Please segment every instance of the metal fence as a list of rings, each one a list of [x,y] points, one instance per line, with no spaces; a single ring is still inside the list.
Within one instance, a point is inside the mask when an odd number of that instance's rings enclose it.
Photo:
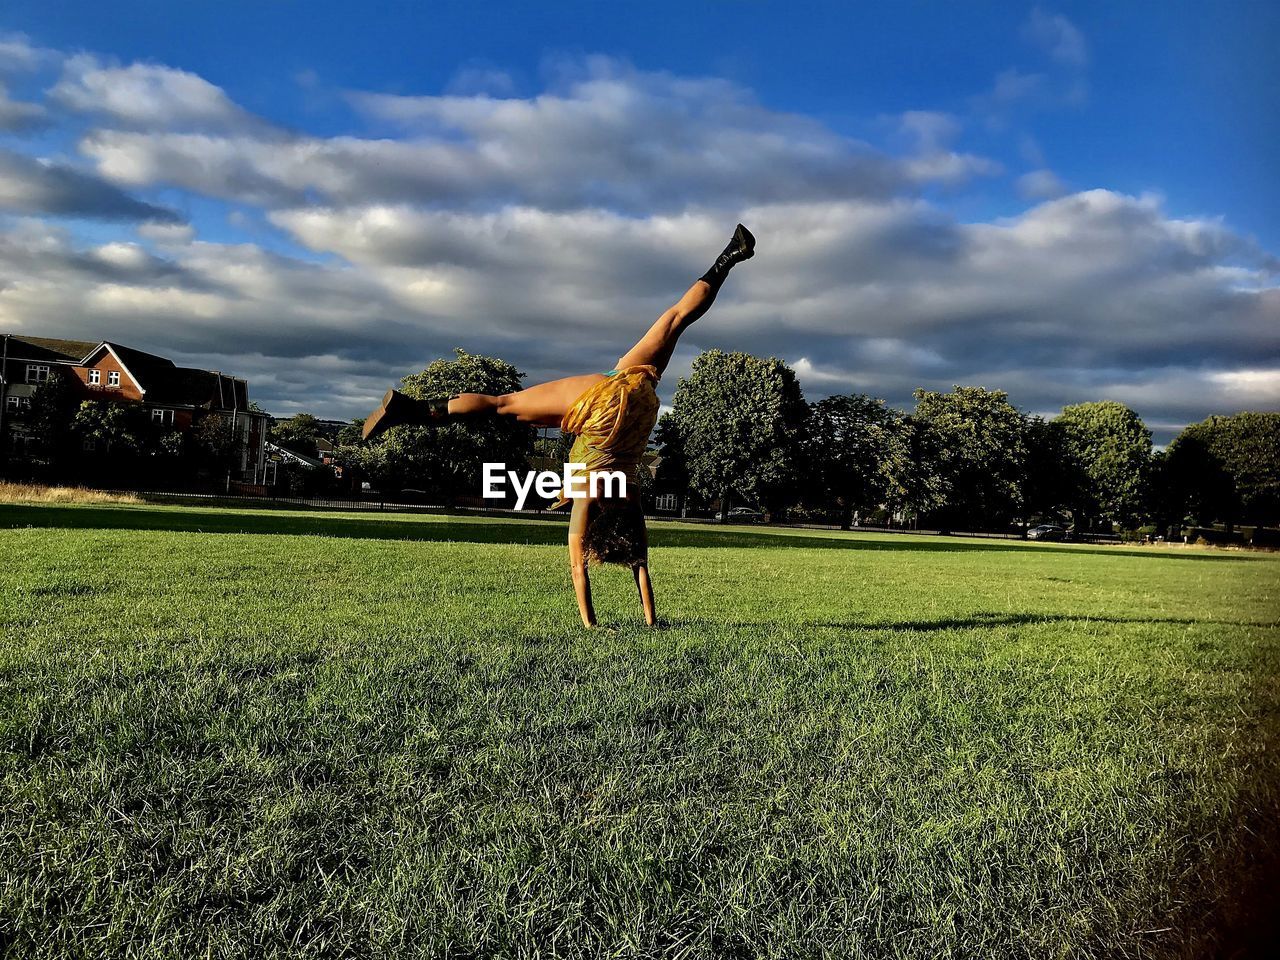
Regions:
[[[492,506],[478,506],[442,503],[409,503],[379,498],[292,497],[288,496],[145,490],[119,490],[107,492],[138,496],[153,502],[169,501],[206,504],[212,506],[329,510],[338,511],[479,515],[552,520],[566,518],[566,513],[537,507],[521,510]],[[935,536],[943,534],[942,530],[864,525],[850,527],[850,532]],[[947,530],[944,534],[957,537],[1002,540],[1023,540],[1025,535],[1017,531],[973,531]],[[713,517],[691,517],[665,513],[648,513],[650,520],[718,526],[721,522]],[[755,524],[764,527],[840,531],[839,524],[775,521],[767,524]],[[1120,542],[1119,536],[1105,534],[1080,535],[1075,542]]]

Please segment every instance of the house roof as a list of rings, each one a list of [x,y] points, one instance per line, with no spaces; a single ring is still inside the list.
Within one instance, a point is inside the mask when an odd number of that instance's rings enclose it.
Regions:
[[[319,467],[324,466],[322,461],[282,446],[270,441],[265,441],[267,452],[277,454],[284,459],[300,463],[312,467]]]
[[[189,405],[211,409],[238,409],[244,412],[248,407],[248,395],[247,382],[218,372],[192,368],[182,368],[170,366],[168,370],[152,371],[153,379],[148,385],[147,401],[155,403],[168,403]]]
[[[144,389],[150,390],[151,384],[161,380],[177,367],[170,360],[113,342],[104,341],[103,346],[109,347]]]
[[[98,346],[100,342],[81,341],[77,340],[9,335],[10,346],[9,350],[10,356],[25,359],[79,362]],[[20,352],[14,348],[15,343],[25,345],[28,349]]]
[[[111,350],[145,394],[146,402],[200,407],[207,409],[248,410],[248,387],[246,381],[215,371],[177,367],[171,360],[111,341],[96,342],[11,335],[10,340],[10,359],[59,361],[79,364],[89,360],[101,350]],[[15,351],[14,344],[23,345]]]

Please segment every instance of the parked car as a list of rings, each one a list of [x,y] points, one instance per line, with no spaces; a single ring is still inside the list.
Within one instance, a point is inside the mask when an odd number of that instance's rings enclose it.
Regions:
[[[764,522],[765,516],[762,512],[745,507],[731,508],[728,512],[728,522],[749,523],[755,523]],[[715,520],[723,520],[724,516],[723,512],[718,512],[715,516]]]
[[[1027,531],[1027,540],[1061,541],[1068,539],[1068,531],[1061,526],[1054,524],[1041,524]]]

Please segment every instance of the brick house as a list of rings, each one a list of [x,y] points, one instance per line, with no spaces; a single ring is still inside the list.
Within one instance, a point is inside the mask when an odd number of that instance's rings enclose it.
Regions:
[[[96,342],[10,335],[0,335],[0,441],[8,435],[11,452],[20,452],[24,445],[23,419],[33,393],[42,383],[59,376],[70,380],[84,400],[141,404],[157,423],[185,432],[208,416],[217,416],[229,427],[235,440],[238,464],[231,479],[248,483],[260,483],[264,470],[268,415],[250,410],[247,381],[215,371],[177,367],[173,361],[110,341]]]

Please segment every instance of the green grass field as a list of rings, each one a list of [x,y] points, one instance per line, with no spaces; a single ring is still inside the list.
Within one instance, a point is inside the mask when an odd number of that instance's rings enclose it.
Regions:
[[[579,628],[558,523],[396,515],[362,516],[144,506],[0,506],[0,954],[13,957],[468,956],[519,957],[1192,957],[1224,952],[1259,934],[1280,802],[1280,557],[1193,549],[1096,548],[934,538],[655,525],[653,566],[663,630],[644,629],[626,571],[595,573],[600,631]]]

